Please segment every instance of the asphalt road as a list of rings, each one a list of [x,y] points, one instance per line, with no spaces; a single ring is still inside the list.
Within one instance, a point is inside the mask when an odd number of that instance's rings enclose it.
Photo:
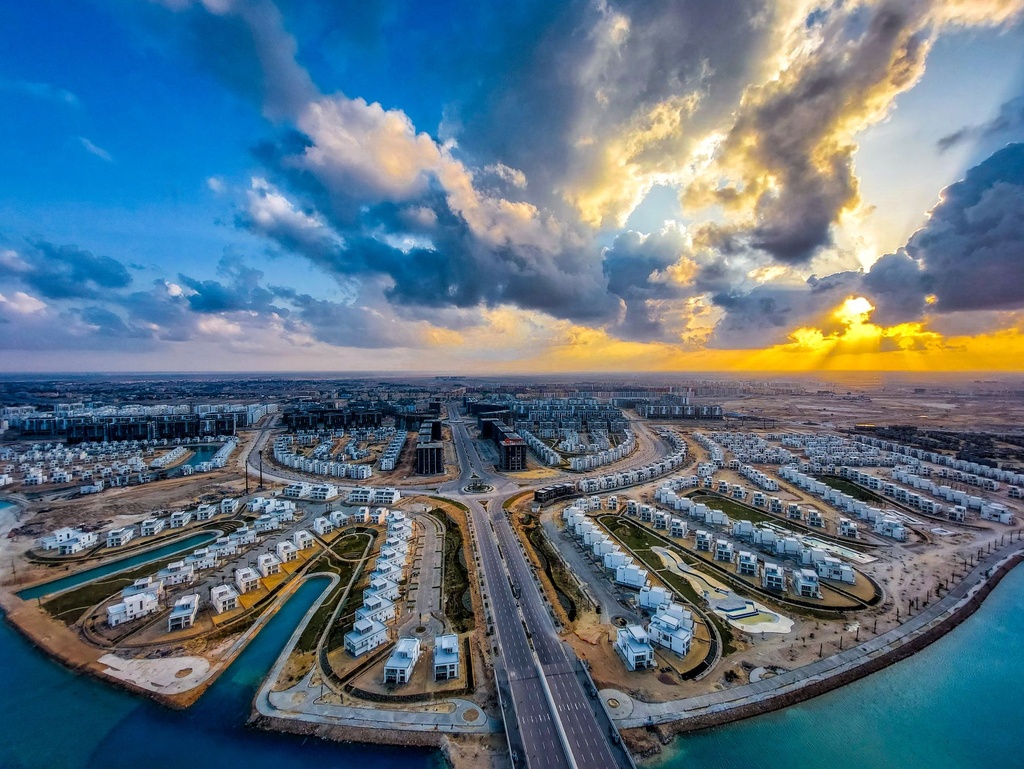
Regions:
[[[481,558],[503,663],[508,673],[514,711],[528,767],[614,767],[620,763],[613,754],[605,730],[599,724],[590,703],[575,674],[576,662],[568,657],[556,633],[549,611],[528,563],[502,509],[502,501],[520,488],[496,473],[485,468],[456,411],[450,415],[461,471],[459,480],[440,489],[449,496],[457,496],[471,509],[477,533],[476,541]],[[496,488],[487,498],[465,495],[461,488],[474,477]]]

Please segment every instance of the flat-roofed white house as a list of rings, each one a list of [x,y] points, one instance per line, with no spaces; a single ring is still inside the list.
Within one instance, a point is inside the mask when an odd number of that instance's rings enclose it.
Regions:
[[[670,594],[664,587],[658,586],[641,588],[638,597],[638,605],[643,608],[652,609],[656,609],[665,604],[669,603],[671,598]]]
[[[202,504],[196,508],[194,515],[195,521],[206,521],[212,519],[217,513],[219,509],[210,504]]]
[[[840,518],[839,525],[839,535],[854,538],[859,538],[859,528],[857,523],[847,518]]]
[[[154,517],[145,519],[140,526],[140,536],[154,536],[164,530],[166,524],[163,519]]]
[[[460,648],[458,636],[454,634],[446,634],[435,637],[433,652],[433,676],[435,681],[452,680],[459,678],[460,672]]]
[[[317,501],[326,501],[336,498],[339,494],[337,486],[330,484],[317,484],[312,487],[309,495],[312,500]]]
[[[257,569],[263,578],[265,578],[280,573],[281,569],[281,560],[273,553],[264,553],[257,556]]]
[[[819,510],[809,507],[807,515],[807,521],[808,525],[820,528],[825,528],[825,521],[822,514]]]
[[[246,526],[241,526],[229,535],[229,539],[235,543],[239,547],[245,546],[253,544],[257,541],[257,534],[255,530]]]
[[[369,620],[357,619],[352,630],[344,635],[344,646],[347,652],[354,657],[359,657],[387,642],[387,627],[382,623]]]
[[[256,519],[253,523],[253,527],[255,531],[263,533],[273,531],[278,529],[280,525],[279,519],[276,517],[269,514],[265,514]]]
[[[631,563],[617,567],[616,572],[615,581],[620,584],[639,589],[649,584],[647,579],[648,573],[646,570],[641,568],[634,563]]]
[[[307,482],[296,482],[288,485],[283,491],[283,496],[293,499],[302,499],[310,496],[312,488],[311,484]]]
[[[632,558],[619,548],[615,548],[611,552],[607,553],[603,556],[604,566],[606,569],[613,570],[621,566],[632,562]]]
[[[172,586],[191,583],[195,580],[196,576],[194,568],[183,560],[170,563],[156,573],[156,579],[161,580],[165,586]]]
[[[334,524],[327,518],[322,516],[314,519],[312,526],[316,535],[322,537],[331,533],[334,529]]]
[[[287,563],[298,559],[298,550],[293,542],[286,540],[276,543],[276,554],[281,563]]]
[[[370,572],[369,577],[371,581],[377,578],[382,578],[393,581],[398,580],[402,570],[400,566],[393,562],[379,562],[375,564],[375,568]]]
[[[710,533],[704,530],[697,530],[695,533],[695,546],[698,551],[710,552],[712,540]]]
[[[756,577],[758,573],[758,559],[756,554],[746,551],[739,551],[737,557],[737,574]]]
[[[876,533],[900,541],[906,541],[909,537],[909,533],[906,527],[897,519],[890,517],[884,517],[880,520],[876,521],[873,530]]]
[[[645,669],[654,665],[654,651],[647,632],[641,625],[631,624],[617,630],[615,646],[616,651],[624,661],[628,670],[633,671],[640,669]]]
[[[368,522],[370,511],[369,507],[365,506],[362,506],[357,508],[355,512],[352,515],[353,522],[356,523],[364,524]]]
[[[329,519],[335,527],[347,526],[352,516],[347,512],[338,510],[340,511],[332,511],[329,515]]]
[[[310,532],[304,529],[299,529],[293,533],[292,540],[297,550],[303,550],[312,547],[314,543],[314,537]]]
[[[135,529],[131,526],[125,526],[109,531],[106,536],[106,546],[109,548],[122,547],[134,538],[135,534]]]
[[[209,547],[197,548],[192,554],[185,558],[185,562],[191,566],[194,570],[199,571],[214,568],[218,565],[220,556],[216,550]]]
[[[221,514],[232,514],[236,512],[238,508],[238,503],[236,499],[228,497],[221,500],[220,505]]]
[[[78,552],[86,546],[82,543],[88,540],[89,534],[76,528],[65,527],[56,530],[50,535],[39,540],[40,547],[44,550],[57,550],[61,554],[70,554],[74,552]],[[98,535],[91,533],[94,545],[98,540]],[[77,548],[67,552],[71,548]]]
[[[364,592],[364,601],[363,606],[359,607],[355,610],[355,615],[357,619],[367,619],[385,623],[396,617],[396,608],[393,602],[377,594],[366,595]]]
[[[819,578],[824,579],[843,582],[849,584],[855,584],[856,580],[854,571],[850,565],[846,564],[834,557],[827,556],[816,562],[815,565]]]
[[[817,571],[810,569],[800,568],[802,569],[793,569],[791,573],[793,593],[801,597],[820,598],[821,596],[819,579]]]
[[[159,602],[156,594],[152,592],[139,592],[123,597],[122,601],[107,608],[107,623],[111,628],[154,613],[159,611]]]
[[[231,585],[223,584],[211,587],[211,603],[218,614],[219,614],[239,608],[239,592]]]
[[[398,685],[408,683],[421,653],[420,639],[409,637],[399,639],[393,651],[386,661],[384,667],[384,684],[392,683]]]
[[[694,624],[691,613],[680,604],[672,603],[660,610],[653,616],[648,626],[647,632],[652,644],[656,644],[672,651],[683,657],[688,654],[692,640]]]
[[[734,556],[734,549],[732,543],[727,540],[722,539],[718,539],[715,544],[714,559],[718,561],[732,563]]]
[[[259,575],[257,571],[250,567],[243,567],[236,570],[234,580],[238,593],[243,594],[255,590],[259,588]]]
[[[122,599],[132,595],[145,592],[150,592],[157,596],[158,599],[162,599],[165,591],[163,581],[152,575],[137,579],[130,585],[125,586],[121,592]]]
[[[192,512],[187,510],[185,511],[173,511],[170,517],[169,522],[170,528],[182,528],[192,521]]]
[[[168,632],[190,628],[194,625],[198,612],[200,602],[200,598],[198,594],[189,594],[180,597],[175,600],[171,612],[168,617]]]
[[[397,599],[399,592],[399,588],[397,582],[384,578],[371,578],[369,587],[364,590],[364,600],[367,593],[371,593],[379,595],[389,600],[393,601]]]
[[[780,565],[773,563],[765,562],[762,571],[762,587],[770,590],[785,591],[785,574],[783,569]]]
[[[669,524],[669,535],[672,537],[686,537],[688,532],[688,523],[678,518],[671,518]]]

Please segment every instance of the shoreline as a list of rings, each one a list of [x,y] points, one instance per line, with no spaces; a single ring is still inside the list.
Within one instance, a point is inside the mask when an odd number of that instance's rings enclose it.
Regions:
[[[871,675],[912,656],[935,642],[971,617],[1007,574],[1024,561],[1024,552],[1018,548],[1017,552],[1008,555],[968,598],[948,615],[901,645],[851,668],[821,679],[814,680],[794,690],[766,696],[763,700],[646,726],[636,726],[621,729],[622,738],[635,758],[642,760],[660,754],[662,746],[668,745],[678,736],[728,725],[786,708],[812,699]]]

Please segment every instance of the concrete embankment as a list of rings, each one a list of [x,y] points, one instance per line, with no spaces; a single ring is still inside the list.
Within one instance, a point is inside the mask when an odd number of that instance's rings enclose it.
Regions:
[[[1015,546],[993,553],[942,599],[900,627],[890,632],[892,638],[880,637],[828,659],[778,677],[733,690],[673,703],[679,710],[671,716],[649,712],[654,708],[637,702],[637,714],[619,721],[629,727],[623,730],[623,738],[637,757],[654,755],[675,736],[724,725],[781,709],[816,697],[883,669],[912,655],[930,645],[973,615],[1004,576],[1024,559],[1024,547],[1018,542]],[[810,670],[831,663],[831,670]]]

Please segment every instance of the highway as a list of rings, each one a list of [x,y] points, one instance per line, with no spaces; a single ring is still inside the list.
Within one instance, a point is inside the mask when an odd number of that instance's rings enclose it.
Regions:
[[[502,662],[508,674],[514,712],[527,764],[532,769],[543,767],[613,767],[627,764],[613,751],[605,728],[598,721],[593,702],[582,689],[576,674],[576,660],[567,656],[530,567],[505,516],[501,503],[520,488],[500,475],[485,468],[453,404],[448,412],[461,469],[460,479],[439,489],[443,495],[459,499],[470,508],[477,534],[476,540],[488,591]],[[462,488],[475,480],[496,487],[488,496],[467,495]]]

